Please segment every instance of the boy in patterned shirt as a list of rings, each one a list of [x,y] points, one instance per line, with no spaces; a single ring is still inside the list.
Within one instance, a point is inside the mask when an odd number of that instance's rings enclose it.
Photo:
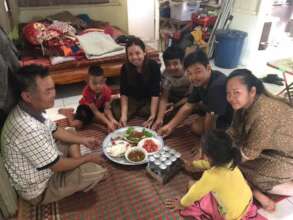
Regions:
[[[185,104],[190,93],[192,88],[190,82],[185,74],[183,66],[184,52],[181,48],[175,47],[170,47],[165,50],[163,54],[163,58],[166,68],[162,76],[162,93],[160,99],[158,115],[156,120],[152,127],[153,129],[157,130],[162,126],[164,122],[168,121],[175,116],[176,112],[180,109],[181,106]]]

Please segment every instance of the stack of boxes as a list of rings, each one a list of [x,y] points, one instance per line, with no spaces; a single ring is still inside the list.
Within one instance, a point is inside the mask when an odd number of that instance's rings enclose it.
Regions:
[[[164,146],[161,151],[149,156],[148,161],[147,170],[150,174],[152,176],[159,181],[159,182],[164,183],[168,182],[174,175],[180,171],[182,165],[181,154],[175,150],[168,147],[169,146]]]

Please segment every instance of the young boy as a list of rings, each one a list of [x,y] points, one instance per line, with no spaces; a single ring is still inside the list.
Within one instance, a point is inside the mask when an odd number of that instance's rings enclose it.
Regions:
[[[106,78],[104,77],[102,68],[96,65],[89,66],[88,75],[88,79],[87,84],[83,90],[81,100],[79,101],[79,105],[76,111],[75,115],[71,114],[67,114],[61,110],[59,112],[67,116],[68,118],[69,125],[76,128],[80,128],[94,121],[99,122],[107,126],[109,131],[114,131],[118,126],[118,122],[114,118],[112,114],[110,105],[112,93],[111,89],[106,85]]]
[[[166,69],[162,76],[162,93],[160,99],[158,115],[156,120],[152,127],[152,129],[156,130],[160,128],[163,124],[165,122],[169,120],[174,116],[181,106],[185,104],[187,100],[187,98],[190,93],[192,88],[190,82],[187,77],[184,73],[183,62],[184,56],[184,52],[181,48],[175,47],[168,47],[163,54],[163,58],[165,65]]]
[[[184,60],[184,68],[193,87],[192,92],[188,98],[187,102],[183,105],[172,120],[158,131],[159,134],[163,136],[168,136],[171,132],[195,110],[200,117],[198,117],[193,121],[191,129],[196,135],[202,135],[215,125],[216,128],[225,130],[229,127],[232,120],[233,111],[226,99],[226,77],[222,72],[212,70],[207,56],[203,51],[199,50],[188,55]]]

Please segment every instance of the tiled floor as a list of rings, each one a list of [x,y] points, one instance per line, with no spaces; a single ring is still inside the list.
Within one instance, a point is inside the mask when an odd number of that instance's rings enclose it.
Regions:
[[[259,213],[265,217],[270,220],[292,220],[293,218],[293,197],[292,197],[283,200],[279,202],[278,201],[275,212],[271,213],[269,213],[261,209],[260,208]]]

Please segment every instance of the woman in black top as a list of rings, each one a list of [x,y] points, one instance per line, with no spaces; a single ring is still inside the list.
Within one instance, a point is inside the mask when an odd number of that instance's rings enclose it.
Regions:
[[[146,57],[145,46],[141,39],[134,37],[127,42],[126,47],[127,63],[124,64],[121,69],[120,82],[120,89],[121,97],[120,106],[113,102],[113,112],[116,118],[120,120],[120,124],[123,128],[127,124],[127,120],[136,114],[147,118],[143,125],[146,127],[151,127],[156,117],[160,93],[160,82],[161,78],[160,67],[157,62]]]

